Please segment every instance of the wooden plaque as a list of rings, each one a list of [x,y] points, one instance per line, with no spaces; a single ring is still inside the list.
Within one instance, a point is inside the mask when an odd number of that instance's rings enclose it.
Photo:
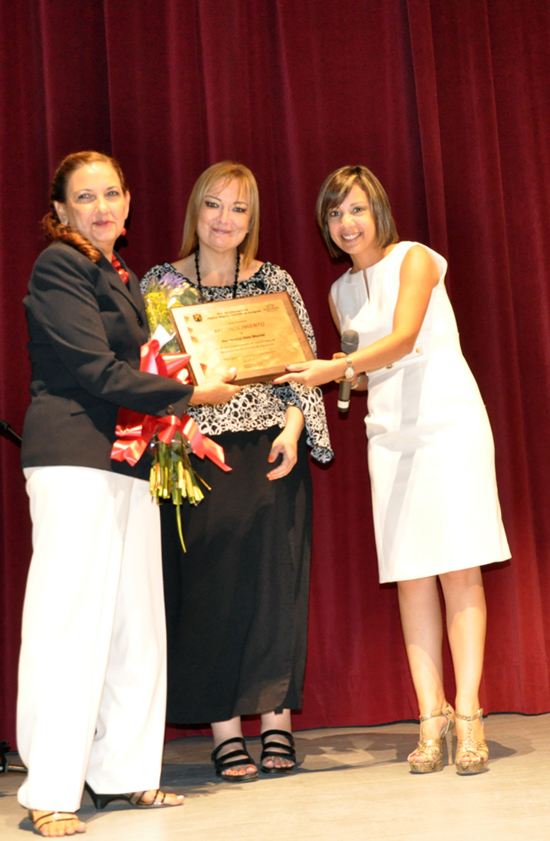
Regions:
[[[236,384],[242,384],[270,381],[286,372],[285,365],[315,358],[287,291],[280,292],[172,308],[170,312],[182,350],[191,355],[189,366],[194,383],[200,386],[208,377],[224,375],[233,367],[237,369]]]

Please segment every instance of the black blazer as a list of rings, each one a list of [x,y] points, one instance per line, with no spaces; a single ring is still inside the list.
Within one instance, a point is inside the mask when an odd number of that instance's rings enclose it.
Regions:
[[[148,338],[147,318],[137,278],[131,271],[128,287],[103,255],[97,264],[69,245],[58,241],[50,245],[39,257],[34,267],[24,302],[30,339],[28,346],[32,366],[31,403],[26,415],[23,434],[22,466],[71,465],[92,467],[147,478],[150,462],[146,454],[134,468],[124,462],[111,461],[110,457],[119,406],[158,416],[183,414],[193,391],[192,387],[167,378],[139,371],[140,347]]]

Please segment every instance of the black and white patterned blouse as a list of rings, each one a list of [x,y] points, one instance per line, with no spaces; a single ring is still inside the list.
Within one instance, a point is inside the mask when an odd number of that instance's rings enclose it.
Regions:
[[[240,392],[229,402],[218,405],[189,406],[187,413],[195,419],[202,433],[210,436],[229,431],[233,432],[263,430],[273,426],[286,427],[286,408],[290,405],[298,407],[304,415],[308,444],[311,448],[313,458],[324,463],[333,459],[322,394],[319,388],[309,388],[297,383],[278,385],[270,383],[244,385]],[[288,292],[312,350],[316,356],[316,343],[312,327],[301,296],[290,275],[275,264],[266,261],[251,278],[238,283],[237,298],[283,291]],[[153,278],[158,283],[167,274],[178,277],[196,286],[194,282],[177,272],[172,264],[166,262],[150,269],[141,282],[141,291],[145,295]],[[232,297],[233,286],[223,287],[202,286],[205,300],[216,301]]]

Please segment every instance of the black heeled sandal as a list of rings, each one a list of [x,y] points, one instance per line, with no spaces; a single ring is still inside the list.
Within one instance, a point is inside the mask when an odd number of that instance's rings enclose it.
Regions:
[[[170,804],[165,802],[166,793],[157,789],[153,800],[149,802],[143,800],[144,791],[140,791],[131,793],[105,794],[96,793],[87,782],[85,784],[85,789],[90,796],[97,811],[102,810],[110,803],[117,800],[123,800],[136,807],[144,808],[166,806],[177,806],[183,804],[183,796],[180,803]]]
[[[223,772],[228,770],[227,769],[239,766],[255,765],[246,748],[246,744],[243,737],[233,737],[223,742],[215,748],[211,755],[211,760],[214,762],[216,775],[222,779],[229,782],[246,782],[256,780],[258,776],[257,769],[253,772],[247,772],[241,775],[229,775]],[[242,746],[242,750],[236,750],[230,751],[220,756],[219,753],[222,748],[231,743],[238,743]]]
[[[260,759],[260,765],[262,772],[269,774],[288,774],[293,772],[296,767],[295,741],[291,732],[273,729],[261,733],[262,751]],[[281,766],[265,767],[263,761],[267,759],[275,760],[276,758],[290,760],[293,764],[290,766]],[[271,740],[265,741],[269,737],[277,735],[282,736],[288,740],[289,744]]]

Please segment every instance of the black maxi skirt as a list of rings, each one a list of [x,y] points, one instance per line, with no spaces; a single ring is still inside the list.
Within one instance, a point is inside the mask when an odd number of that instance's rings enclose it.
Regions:
[[[311,479],[305,433],[300,438],[297,463],[287,477],[270,482],[265,476],[272,467],[267,460],[273,441],[282,430],[274,426],[265,431],[226,433],[213,437],[224,448],[231,473],[224,473],[211,462],[191,456],[195,469],[213,489],[197,507],[182,504],[182,522],[187,554],[181,550],[173,504],[162,504],[161,513],[168,647],[168,722],[184,724],[225,721],[235,716],[300,708],[306,655],[311,537]]]

